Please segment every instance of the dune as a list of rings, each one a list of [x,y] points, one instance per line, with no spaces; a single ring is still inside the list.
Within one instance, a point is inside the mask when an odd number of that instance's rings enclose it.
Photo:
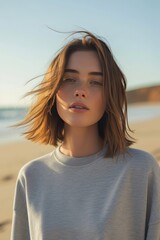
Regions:
[[[144,102],[151,103],[155,102],[153,103],[160,103],[160,85],[156,85],[156,86],[143,87],[141,88],[135,89],[128,91],[127,92],[127,97],[128,103],[139,103]]]

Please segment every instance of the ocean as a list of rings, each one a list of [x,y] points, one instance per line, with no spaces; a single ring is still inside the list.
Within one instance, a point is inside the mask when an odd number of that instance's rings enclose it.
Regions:
[[[16,128],[10,127],[11,125],[16,124],[21,121],[27,112],[27,108],[20,108],[12,107],[8,108],[2,107],[4,108],[0,108],[0,143],[4,143],[11,142],[16,140],[23,139],[22,132],[23,131],[22,128]]]
[[[129,122],[139,122],[147,120],[153,119],[157,117],[160,117],[160,104],[153,104],[151,105],[129,105],[128,108],[128,118]]]
[[[2,107],[4,108],[0,108],[0,144],[5,143],[11,142],[17,140],[24,139],[24,136],[21,134],[24,130],[24,128],[14,128],[8,127],[21,121],[27,112],[27,108],[15,108],[17,107],[6,108]],[[157,104],[153,105],[129,105],[128,108],[128,117],[129,123],[138,122],[155,118],[156,117],[160,116],[160,105]]]

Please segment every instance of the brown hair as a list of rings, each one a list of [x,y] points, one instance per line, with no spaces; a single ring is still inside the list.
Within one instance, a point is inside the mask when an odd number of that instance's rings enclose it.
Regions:
[[[57,54],[51,63],[47,71],[44,75],[43,81],[34,89],[24,96],[35,95],[35,100],[33,104],[30,108],[24,120],[14,126],[27,126],[28,130],[23,133],[27,139],[36,142],[57,146],[59,142],[63,142],[64,132],[64,123],[57,113],[55,96],[61,84],[67,62],[71,54],[76,51],[87,50],[93,50],[97,52],[102,68],[104,83],[104,91],[106,99],[106,110],[103,116],[98,123],[99,134],[104,141],[104,143],[108,143],[108,149],[107,156],[113,157],[117,154],[125,152],[126,147],[127,147],[134,143],[133,138],[129,135],[129,131],[132,132],[128,125],[127,112],[126,87],[126,80],[124,75],[115,61],[110,49],[104,41],[98,37],[87,31],[77,31],[72,34],[82,34],[82,37],[73,39],[64,46]]]

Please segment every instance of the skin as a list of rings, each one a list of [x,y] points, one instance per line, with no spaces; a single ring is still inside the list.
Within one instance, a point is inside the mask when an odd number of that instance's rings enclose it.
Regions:
[[[99,137],[98,130],[98,122],[104,114],[105,108],[105,99],[103,93],[103,79],[101,66],[96,51],[77,51],[72,53],[70,57],[66,66],[65,73],[63,78],[63,82],[56,96],[57,109],[59,116],[63,119],[64,123],[64,141],[60,149],[65,155],[77,157],[82,157],[94,154],[101,150],[103,146],[103,140]],[[76,102],[81,102],[87,106],[88,110],[76,110],[69,107]]]

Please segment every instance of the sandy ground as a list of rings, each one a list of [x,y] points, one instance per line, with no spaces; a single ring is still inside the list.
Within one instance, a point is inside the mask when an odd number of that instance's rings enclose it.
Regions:
[[[0,145],[0,157],[1,155],[0,164],[0,204],[1,208],[0,213],[0,240],[9,240],[10,236],[12,217],[12,208],[14,192],[17,175],[21,167],[27,162],[35,158],[53,150],[53,147],[49,146],[44,146],[28,142],[29,141],[22,141]],[[138,142],[132,146],[138,148],[148,151],[153,154],[160,163],[160,117],[152,120],[143,122],[141,123],[137,123],[131,124],[131,128],[135,130],[135,134],[134,135]]]

